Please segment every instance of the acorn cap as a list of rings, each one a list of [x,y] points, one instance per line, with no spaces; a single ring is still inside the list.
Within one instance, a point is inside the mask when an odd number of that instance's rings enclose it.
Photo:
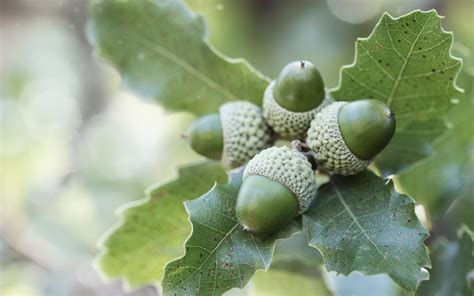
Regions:
[[[192,149],[199,154],[211,159],[219,160],[222,158],[223,144],[223,133],[220,116],[218,113],[213,113],[199,118],[193,121],[183,136],[189,143]]]
[[[263,115],[268,123],[279,136],[286,139],[304,139],[311,122],[317,113],[323,108],[332,102],[332,100],[327,92],[325,99],[321,104],[312,110],[304,112],[294,112],[284,108],[277,103],[273,94],[273,89],[275,85],[275,81],[272,81],[266,89],[264,94],[263,105]]]
[[[282,70],[276,78],[275,86],[273,90],[273,94],[277,103],[282,107],[290,111],[297,112],[304,112],[309,111],[319,106],[324,99],[325,94],[324,85],[321,75],[316,67],[311,62],[302,60],[289,63]]]
[[[272,145],[274,139],[272,131],[264,119],[261,109],[257,106],[247,101],[234,101],[223,104],[219,110],[223,134],[223,142],[224,144],[222,156],[222,160],[226,166],[233,168],[244,164],[260,151]]]
[[[395,131],[396,125],[395,117],[386,104],[380,101],[371,99],[364,99],[350,102],[342,106],[339,111],[338,118],[339,127],[344,141],[354,155],[365,160],[370,160],[383,150],[392,138]]]
[[[328,170],[341,175],[353,175],[365,169],[370,164],[370,160],[363,160],[354,155],[346,144],[339,128],[338,117],[339,109],[348,102],[334,102],[319,112],[315,117],[311,123],[311,127],[308,131],[307,144],[315,154],[315,158],[319,165]]]
[[[311,165],[303,154],[294,149],[285,146],[283,147],[272,147],[262,151],[249,161],[244,171],[243,178],[244,182],[250,176],[255,175],[264,176],[271,180],[276,181],[288,188],[294,195],[298,203],[298,213],[301,214],[307,210],[316,193],[316,183]]]

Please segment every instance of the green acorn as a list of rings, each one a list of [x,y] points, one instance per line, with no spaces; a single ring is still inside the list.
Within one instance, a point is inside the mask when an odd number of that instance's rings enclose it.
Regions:
[[[330,97],[325,98],[324,84],[321,75],[315,66],[311,63],[307,61],[298,61],[287,64],[279,74],[275,81],[271,82],[264,94],[263,106],[264,116],[268,123],[282,138],[291,139],[304,139],[311,122],[317,112],[330,102]]]
[[[276,232],[287,225],[298,215],[306,211],[316,192],[316,184],[311,164],[303,154],[296,150],[288,147],[273,147],[262,151],[249,161],[243,175],[243,182],[238,195],[236,207],[237,218],[245,230],[262,235],[268,235]]]
[[[387,105],[380,101],[368,99],[350,102],[336,102],[324,108],[314,119],[311,123],[306,143],[315,154],[316,161],[324,168],[337,174],[346,175],[353,175],[365,169],[376,155],[382,151],[392,138],[395,131],[396,123],[394,114],[390,110]]]
[[[194,121],[183,136],[189,141],[191,147],[198,153],[209,158],[223,161],[225,165],[232,168],[240,166],[244,164],[260,151],[271,146],[274,139],[273,133],[265,121],[263,117],[261,109],[257,106],[247,101],[233,101],[222,105],[219,110],[219,113],[211,114],[200,118]]]

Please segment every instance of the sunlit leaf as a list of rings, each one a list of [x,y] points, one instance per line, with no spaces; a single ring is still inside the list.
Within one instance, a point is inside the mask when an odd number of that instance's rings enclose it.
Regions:
[[[246,295],[261,295],[284,296],[292,295],[305,296],[315,295],[322,296],[328,296],[332,294],[327,289],[321,277],[312,276],[312,277],[302,275],[296,272],[291,272],[271,269],[266,272],[257,272],[249,285],[251,284],[250,290],[254,293],[249,293]]]
[[[207,40],[207,30],[203,19],[193,13],[180,1],[110,1],[95,1],[91,8],[91,17],[89,27],[90,36],[99,54],[116,67],[122,76],[126,86],[143,97],[151,97],[166,108],[175,111],[186,111],[196,114],[203,114],[216,111],[222,103],[232,100],[248,100],[260,105],[264,90],[269,80],[253,68],[244,60],[227,58],[211,46]]]
[[[351,273],[350,275],[346,276],[332,272],[328,272],[324,278],[328,287],[333,293],[334,296],[343,296],[366,295],[400,296],[403,296],[398,292],[401,290],[388,275],[384,274],[373,275],[367,276],[357,272]]]
[[[102,246],[103,252],[99,255],[98,264],[105,275],[112,278],[119,277],[123,278],[129,287],[136,287],[140,285],[159,282],[163,275],[163,267],[170,260],[182,254],[182,245],[191,229],[187,221],[187,215],[183,205],[183,201],[195,198],[211,189],[215,181],[224,182],[228,178],[221,165],[215,162],[205,162],[180,169],[176,180],[166,183],[153,186],[147,191],[147,197],[143,199],[124,206],[120,212],[121,221],[106,234]]]

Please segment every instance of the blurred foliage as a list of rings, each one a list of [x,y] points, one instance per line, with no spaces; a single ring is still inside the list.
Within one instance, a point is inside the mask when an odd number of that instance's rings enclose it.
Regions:
[[[455,229],[464,222],[470,227],[474,227],[474,218],[472,214],[474,209],[474,126],[473,122],[474,106],[474,76],[470,73],[468,62],[465,58],[465,67],[459,78],[460,83],[465,89],[464,95],[459,99],[452,99],[457,104],[446,117],[449,128],[445,134],[441,137],[435,145],[433,155],[412,167],[397,178],[398,183],[403,191],[416,198],[418,202],[426,207],[433,221],[438,224],[436,230],[437,234],[444,234],[455,237]]]
[[[103,283],[91,266],[92,258],[97,251],[95,244],[100,235],[116,221],[115,210],[121,204],[138,199],[150,184],[173,177],[178,166],[200,158],[181,141],[180,135],[192,118],[189,114],[167,114],[159,107],[147,103],[123,90],[116,72],[96,58],[85,37],[85,24],[87,13],[87,1],[64,1],[2,0],[0,4],[0,94],[1,128],[0,155],[2,184],[1,195],[0,294],[5,295],[122,295],[121,286],[118,282]],[[464,56],[464,66],[471,74],[474,63],[474,31],[471,19],[474,3],[469,0],[424,0],[416,1],[402,0],[380,1],[375,5],[370,1],[354,1],[358,11],[357,16],[343,11],[349,1],[217,0],[188,0],[188,4],[207,18],[210,42],[220,51],[232,57],[243,57],[265,74],[274,77],[287,61],[303,58],[313,61],[320,69],[328,86],[334,86],[338,83],[339,68],[353,60],[355,38],[367,36],[383,10],[398,16],[414,9],[436,9],[444,16],[443,26],[455,32],[455,49]],[[452,154],[447,154],[440,169],[429,171],[434,181],[428,183],[428,188],[439,188],[440,193],[416,190],[409,194],[425,205],[431,218],[443,217],[432,231],[453,234],[460,219],[472,218],[473,204],[462,202],[460,196],[473,197],[472,164],[459,171],[457,162],[450,168]],[[313,279],[280,270],[275,282],[262,273],[262,287],[280,287],[296,276],[297,287],[320,285],[320,278]],[[450,120],[462,118],[471,111],[460,101]],[[156,295],[155,288],[145,287],[129,295]],[[450,141],[444,143],[446,151],[463,149]],[[415,177],[421,181],[427,170],[421,170]],[[462,183],[451,181],[459,175],[465,176]],[[469,155],[470,148],[465,147],[463,155]],[[259,272],[252,282],[261,278]]]
[[[433,266],[429,281],[423,282],[418,289],[416,295],[425,296],[435,295],[439,296],[462,295],[472,295],[474,291],[472,285],[472,281],[469,277],[469,273],[474,270],[474,251],[473,244],[474,237],[470,229],[465,226],[459,228],[457,240],[450,242],[444,239],[437,240],[432,246],[430,256]]]
[[[246,99],[260,106],[262,99],[262,94],[268,82],[266,78],[244,60],[228,59],[205,42],[206,31],[203,18],[194,14],[179,0],[165,2],[135,1],[96,1],[91,7],[89,29],[91,40],[100,55],[116,67],[122,76],[124,85],[145,98],[151,97],[159,104],[168,110],[177,111],[185,111],[199,115],[217,111],[220,105],[230,100]]]

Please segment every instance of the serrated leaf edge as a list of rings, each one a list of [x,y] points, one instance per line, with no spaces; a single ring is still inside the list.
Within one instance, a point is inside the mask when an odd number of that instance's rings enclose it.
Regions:
[[[128,210],[145,204],[151,201],[152,193],[155,189],[165,185],[176,181],[180,178],[182,169],[186,167],[182,166],[177,168],[173,177],[169,179],[157,182],[147,187],[144,191],[145,197],[137,200],[125,203],[120,206],[115,210],[115,214],[118,218],[118,221],[108,228],[99,238],[96,243],[96,247],[101,251],[92,259],[92,267],[104,282],[110,282],[114,280],[121,280],[123,290],[128,293],[135,291],[146,285],[147,284],[140,285],[133,287],[126,276],[109,276],[103,271],[100,265],[100,260],[109,253],[110,250],[106,247],[106,243],[109,237],[110,237],[125,224],[126,220],[124,214]],[[150,281],[148,284],[151,284],[159,288],[162,277],[159,281]],[[185,165],[188,166],[192,166],[207,163],[204,161],[199,161]]]
[[[342,274],[348,276],[354,273],[360,273],[367,276],[374,275],[373,273],[368,273],[357,270],[353,270],[347,273],[343,272],[336,271],[335,269],[330,269],[326,264],[326,259],[323,252],[316,245],[312,244],[308,234],[307,237],[307,241],[309,246],[314,248],[318,250],[321,254],[323,259],[323,264],[328,272],[332,271],[336,272],[337,275]],[[424,279],[418,281],[415,291],[418,287],[422,281],[429,280],[430,276],[428,271],[424,268],[432,268],[432,266],[428,251],[428,249],[423,242],[423,246],[425,250],[425,260],[427,260],[427,264],[424,265],[420,268],[425,270],[428,276]],[[400,195],[404,195],[410,199],[413,206],[416,204],[415,200],[411,196],[401,193],[397,192],[394,188],[393,180],[390,178],[386,178],[387,181],[385,185],[387,186],[391,186],[390,191]],[[336,193],[339,200],[343,205],[344,208],[347,212],[347,204],[342,200],[344,200],[336,186],[332,180],[327,183],[330,184]],[[419,224],[424,231],[423,234],[424,234],[421,238],[422,242],[426,240],[430,236],[429,232],[424,225],[420,222]],[[349,209],[348,214],[349,212],[351,217],[354,221],[358,221],[353,217],[353,213]],[[392,278],[389,273],[381,273],[386,274],[398,285]],[[303,231],[308,233],[303,224]],[[359,230],[360,228],[366,237],[366,234],[359,225]],[[375,246],[371,239],[368,240]],[[379,252],[385,260],[385,257]],[[379,250],[377,246],[377,250]]]
[[[276,243],[279,240],[285,239],[302,232],[302,226],[301,229],[292,233],[288,236],[280,238],[275,240],[272,247],[271,258],[270,257],[267,264],[261,255],[264,269],[256,269],[255,272],[259,270],[268,271],[273,259]],[[224,187],[232,183],[234,175],[231,173],[237,171],[240,169],[238,168],[228,172],[228,184],[221,184],[215,183],[213,187],[207,192],[200,196],[204,196],[212,191],[221,187],[226,188]],[[194,231],[194,226],[191,220],[190,214],[186,203],[191,202],[191,201],[187,201],[183,203],[188,216],[187,221],[191,226],[191,231],[183,244],[183,250],[185,250],[186,245],[191,237]],[[200,267],[202,267],[209,258],[217,249],[220,244],[232,233],[237,229],[240,224],[238,222],[221,240],[216,247],[203,262]],[[167,262],[163,268],[165,269],[171,263],[179,260],[185,257],[186,253],[181,256]],[[232,287],[241,289],[245,287],[250,281],[244,284],[241,279],[241,287]],[[255,237],[252,233],[248,233],[252,238],[255,242]],[[163,287],[160,285],[161,292],[163,293]],[[189,278],[193,276],[195,272],[188,277]],[[199,197],[192,201],[196,201]],[[173,288],[179,288],[179,286]],[[160,284],[163,279],[162,277]]]
[[[382,16],[376,24],[370,34],[366,37],[361,37],[357,38],[354,46],[355,48],[354,58],[352,63],[348,65],[343,65],[339,72],[339,76],[338,85],[329,89],[330,94],[337,91],[342,87],[342,77],[344,70],[356,66],[357,62],[358,52],[357,45],[357,41],[366,41],[372,38],[376,30],[381,24],[385,17],[389,17],[391,20],[395,21],[405,17],[413,13],[419,12],[423,14],[429,14],[434,12],[437,17],[441,20],[446,17],[439,15],[436,9],[432,9],[427,11],[423,11],[418,9],[397,17],[393,17],[390,13],[384,12]],[[452,53],[454,42],[451,42],[451,44],[448,53],[450,57],[460,63],[460,67],[455,75],[455,79],[453,79],[453,86],[458,93],[464,93],[464,89],[460,88],[456,83],[458,77],[461,71],[460,70],[464,64],[462,59],[452,55]],[[398,85],[399,82],[393,86],[389,96],[386,103],[390,108],[390,104],[393,99],[392,94]],[[452,31],[445,31],[440,22],[440,28],[441,32],[450,35],[453,41],[454,41],[454,35]],[[402,74],[405,66],[409,58],[407,58],[398,75]],[[397,80],[400,80],[398,76]]]

